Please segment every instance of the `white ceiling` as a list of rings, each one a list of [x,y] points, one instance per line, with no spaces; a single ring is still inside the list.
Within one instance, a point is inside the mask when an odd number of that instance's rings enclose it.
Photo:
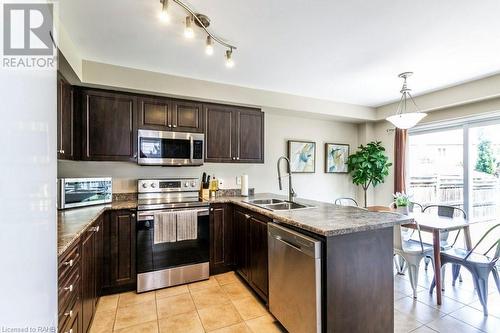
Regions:
[[[61,21],[84,59],[182,76],[298,95],[371,106],[377,106],[398,99],[401,83],[396,74],[405,71],[415,71],[409,83],[415,94],[434,90],[500,72],[500,0],[471,1],[467,0],[273,0],[186,0],[192,8],[209,16],[212,20],[211,31],[239,47],[234,53],[236,67],[227,70],[224,64],[224,48],[216,46],[215,54],[210,58],[204,54],[204,36],[199,29],[194,40],[186,40],[183,36],[184,13],[177,10],[171,22],[166,25],[158,20],[160,5],[159,0],[73,0],[59,2]]]

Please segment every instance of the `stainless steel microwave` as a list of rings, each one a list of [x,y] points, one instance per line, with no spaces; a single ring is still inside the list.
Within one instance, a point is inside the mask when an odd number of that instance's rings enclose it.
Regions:
[[[204,134],[198,133],[191,133],[149,130],[138,130],[138,164],[143,165],[181,166],[186,165],[202,165],[204,158]]]
[[[60,178],[58,181],[58,209],[63,209],[87,206],[101,204],[112,203],[112,178]]]

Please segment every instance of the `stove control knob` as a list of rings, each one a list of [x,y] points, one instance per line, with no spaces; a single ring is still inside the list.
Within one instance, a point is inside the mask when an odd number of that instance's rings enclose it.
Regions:
[[[142,187],[145,188],[147,188],[147,183],[142,183]]]
[[[155,183],[151,183],[151,187],[154,188],[156,188],[156,184]]]
[[[192,188],[196,187],[196,182],[194,181],[191,182],[191,187],[194,187]]]
[[[187,187],[189,187],[189,182],[185,182],[184,186]]]

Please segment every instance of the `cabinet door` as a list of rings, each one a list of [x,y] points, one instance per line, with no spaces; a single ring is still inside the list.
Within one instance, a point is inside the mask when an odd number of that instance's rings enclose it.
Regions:
[[[102,273],[103,263],[104,239],[103,220],[102,215],[95,224],[95,266],[96,296],[95,302],[97,305],[98,297],[101,295],[101,291],[103,279]]]
[[[233,161],[233,143],[234,137],[233,133],[234,115],[233,110],[227,107],[216,105],[205,105],[205,162],[229,162]]]
[[[125,210],[123,211],[112,211],[110,218],[110,236],[109,271],[110,277],[109,282],[111,287],[135,288],[136,276],[135,259],[135,238],[136,240],[135,226],[136,222],[135,213]]]
[[[248,220],[250,216],[241,211],[235,208],[233,218],[234,225],[235,243],[235,250],[236,254],[235,261],[237,270],[240,274],[244,278],[249,282],[249,275],[248,242]]]
[[[174,100],[172,103],[171,121],[171,125],[174,131],[199,132],[203,132],[203,108],[201,103],[192,102],[188,101]]]
[[[74,89],[59,73],[58,77],[57,98],[57,131],[58,129],[57,138],[57,147],[58,159],[75,159],[74,130]]]
[[[139,114],[138,119],[138,127],[143,129],[164,130],[169,130],[171,126],[172,120],[168,118],[171,111],[172,106],[170,100],[165,98],[157,98],[141,97],[138,101]]]
[[[95,308],[95,301],[96,297],[95,290],[96,283],[95,274],[95,242],[94,231],[90,230],[83,236],[81,244],[82,260],[81,270],[82,276],[81,284],[82,306],[82,331],[87,332],[92,319]]]
[[[250,279],[253,286],[257,293],[267,300],[268,292],[268,255],[267,232],[267,223],[255,217],[248,218],[249,237]]]
[[[234,264],[233,234],[233,227],[231,209],[229,205],[224,204],[220,205],[212,205],[210,209],[210,272],[216,274],[230,270],[232,265]]]
[[[129,95],[90,90],[85,90],[83,93],[83,137],[85,138],[83,144],[83,159],[90,160],[127,161],[131,160],[136,162],[137,154],[137,132],[136,109],[136,97]]]
[[[236,130],[234,131],[235,139],[234,141],[236,150],[235,155],[237,162],[252,163],[264,163],[264,113],[256,109],[241,109],[237,111],[236,110],[235,125]]]

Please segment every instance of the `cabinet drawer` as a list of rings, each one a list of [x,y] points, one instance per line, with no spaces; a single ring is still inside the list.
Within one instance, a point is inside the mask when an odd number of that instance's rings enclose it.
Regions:
[[[58,267],[58,279],[60,283],[68,278],[73,272],[78,265],[79,264],[81,255],[80,250],[79,242],[74,242],[76,243],[64,256],[60,261]]]
[[[79,296],[79,291],[70,297],[70,302],[64,310],[59,312],[58,320],[60,329],[62,328],[66,325],[67,326],[71,326],[73,320],[77,318],[80,314],[81,310],[81,299]],[[59,330],[62,332],[64,331],[61,329]]]
[[[72,272],[68,279],[62,280],[59,281],[58,290],[58,300],[59,314],[63,313],[69,306],[71,302],[75,297],[78,298],[80,297],[80,284],[81,280],[80,275],[80,268],[78,264]]]
[[[59,332],[64,333],[78,333],[81,331],[80,326],[80,321],[79,316],[80,318],[80,312],[78,308],[77,307],[77,312],[73,315],[74,316],[65,322],[67,323],[63,326],[59,326]]]

